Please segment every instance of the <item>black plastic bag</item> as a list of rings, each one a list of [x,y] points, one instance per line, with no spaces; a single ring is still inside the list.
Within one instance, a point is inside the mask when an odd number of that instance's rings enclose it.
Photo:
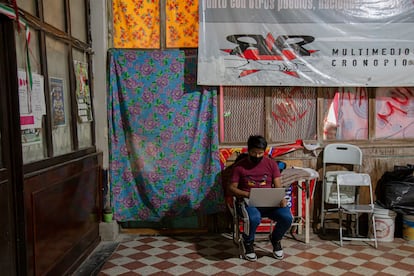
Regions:
[[[414,214],[414,174],[413,176],[414,169],[414,165],[408,165],[406,166],[395,166],[393,171],[389,172],[385,172],[381,178],[377,183],[376,187],[375,192],[377,203],[384,208],[393,210],[399,213],[406,214]]]

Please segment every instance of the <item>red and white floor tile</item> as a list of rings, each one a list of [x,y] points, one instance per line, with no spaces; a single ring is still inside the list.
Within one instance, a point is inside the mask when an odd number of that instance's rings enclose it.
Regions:
[[[121,234],[118,239],[117,248],[101,267],[97,275],[104,276],[125,275],[187,275],[191,276],[204,275],[321,275],[396,275],[400,276],[409,275],[414,275],[414,243],[396,237],[393,242],[379,242],[377,250],[369,244],[358,242],[345,242],[343,247],[340,247],[337,241],[323,240],[316,235],[311,235],[311,242],[307,244],[290,238],[283,239],[282,243],[286,257],[282,260],[277,260],[272,257],[272,245],[267,241],[257,241],[255,247],[258,259],[255,263],[239,258],[238,248],[226,234],[210,235],[212,234],[189,236],[143,236],[127,234]]]

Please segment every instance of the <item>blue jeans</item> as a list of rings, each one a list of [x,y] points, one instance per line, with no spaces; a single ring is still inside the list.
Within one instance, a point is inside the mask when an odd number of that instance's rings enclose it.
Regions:
[[[243,234],[243,238],[245,242],[253,242],[255,238],[256,231],[261,221],[262,217],[267,217],[276,222],[276,226],[275,226],[271,235],[271,239],[273,242],[280,241],[291,226],[293,221],[293,217],[291,211],[289,207],[280,208],[280,207],[273,208],[263,207],[258,208],[250,206],[245,206],[249,217],[249,235]]]

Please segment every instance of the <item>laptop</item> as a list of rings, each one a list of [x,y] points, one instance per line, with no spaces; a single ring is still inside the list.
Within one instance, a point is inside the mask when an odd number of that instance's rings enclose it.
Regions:
[[[250,195],[248,204],[249,206],[260,207],[279,207],[280,205],[281,200],[286,197],[286,189],[284,188],[251,188],[250,193]]]

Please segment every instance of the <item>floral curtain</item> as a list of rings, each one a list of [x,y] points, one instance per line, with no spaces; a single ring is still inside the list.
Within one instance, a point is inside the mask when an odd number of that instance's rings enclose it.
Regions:
[[[109,142],[111,200],[114,210],[115,220],[120,221],[160,221],[164,218],[192,216],[198,213],[207,214],[225,210],[223,193],[219,179],[220,167],[218,143],[217,89],[195,86],[197,57],[195,50],[189,51],[176,50],[158,51],[110,50],[108,98]]]
[[[198,33],[199,21],[198,0],[166,0],[165,6],[160,6],[160,1],[148,0],[113,0],[112,5],[114,34],[113,39],[115,48],[160,49],[161,43],[160,30],[165,29],[165,41],[167,48],[198,48]],[[165,11],[165,26],[161,19],[161,11]]]
[[[115,48],[131,48],[154,49],[160,49],[160,10],[159,1],[137,0],[112,0],[113,22],[113,28],[114,34],[113,39]]]
[[[198,0],[167,0],[166,9],[166,44],[167,48],[187,48],[191,47],[196,48],[198,47],[198,33],[199,21]]]

